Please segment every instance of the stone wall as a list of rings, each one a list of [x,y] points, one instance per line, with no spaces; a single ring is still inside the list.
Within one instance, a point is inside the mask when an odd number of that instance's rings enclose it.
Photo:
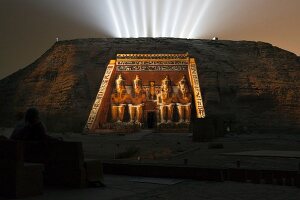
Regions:
[[[263,42],[195,40],[163,38],[140,38],[136,39],[82,39],[57,42],[48,51],[32,64],[0,81],[0,126],[8,127],[14,124],[16,113],[24,111],[27,107],[34,106],[38,107],[48,128],[53,131],[70,131],[81,132],[85,124],[99,87],[106,67],[110,59],[115,59],[116,53],[183,53],[187,52],[196,59],[203,98],[207,116],[218,116],[229,122],[234,130],[241,132],[257,131],[286,133],[291,132],[300,132],[300,58],[294,54]]]

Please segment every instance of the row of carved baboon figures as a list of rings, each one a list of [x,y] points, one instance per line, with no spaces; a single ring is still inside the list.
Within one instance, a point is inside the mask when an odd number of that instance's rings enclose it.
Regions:
[[[156,95],[155,83],[150,81],[148,95],[148,99],[151,99],[156,102],[156,107],[158,114],[157,124],[166,123],[172,123],[174,118],[174,108],[176,105],[178,112],[178,117],[179,119],[177,123],[190,123],[191,112],[191,108],[192,96],[188,84],[188,80],[184,74],[178,83],[178,92],[175,94],[172,89],[171,81],[168,75],[161,81],[160,91]],[[147,100],[146,93],[143,87],[142,81],[138,74],[133,81],[133,89],[131,94],[128,94],[125,87],[125,81],[121,75],[121,73],[115,81],[115,89],[111,97],[111,110],[112,122],[124,122],[124,117],[125,107],[128,106],[128,110],[130,118],[130,122],[135,123],[143,123],[143,112],[144,104]]]

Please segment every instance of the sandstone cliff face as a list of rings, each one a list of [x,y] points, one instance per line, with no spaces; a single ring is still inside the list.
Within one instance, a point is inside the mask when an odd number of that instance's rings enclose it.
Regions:
[[[102,79],[106,66],[110,59],[114,59],[117,53],[183,53],[188,52],[190,56],[196,58],[202,93],[207,116],[218,116],[230,122],[234,130],[241,131],[273,131],[285,133],[290,132],[300,132],[300,58],[294,54],[262,42],[193,40],[164,38],[141,38],[137,39],[86,39],[57,42],[43,55],[36,61],[27,67],[5,78],[0,81],[0,126],[12,126],[14,122],[14,117],[17,112],[24,111],[27,107],[34,106],[38,107],[48,128],[54,131],[82,131],[87,119]]]

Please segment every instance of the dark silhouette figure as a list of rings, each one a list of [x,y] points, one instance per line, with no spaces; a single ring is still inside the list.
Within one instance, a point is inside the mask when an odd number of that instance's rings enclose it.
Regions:
[[[11,139],[15,140],[34,141],[48,140],[55,139],[50,136],[46,134],[46,129],[43,123],[40,121],[39,112],[36,108],[30,108],[26,111],[25,116],[25,122],[19,122],[16,126],[10,138]]]

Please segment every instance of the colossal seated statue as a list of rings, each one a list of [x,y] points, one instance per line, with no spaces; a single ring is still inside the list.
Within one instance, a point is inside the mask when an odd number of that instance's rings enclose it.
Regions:
[[[179,123],[190,123],[191,111],[191,106],[192,96],[189,90],[188,84],[185,75],[183,75],[182,79],[178,82],[178,86],[177,103],[176,102],[177,107],[179,116]]]
[[[125,80],[123,79],[121,73],[116,80],[115,83],[116,87],[114,92],[111,96],[111,106],[112,122],[123,122],[124,118],[125,107],[130,101],[130,95],[128,94],[127,93],[125,86]]]
[[[146,101],[146,94],[142,87],[142,81],[137,74],[133,82],[133,91],[131,97],[131,104],[128,105],[129,108],[130,120],[131,123],[142,123],[143,115],[143,108],[144,104]]]
[[[163,123],[171,123],[173,118],[173,111],[174,103],[176,100],[176,98],[173,93],[171,83],[171,79],[170,81],[168,74],[162,81],[161,90],[160,92],[157,96],[157,102],[159,113],[159,115],[158,124]]]

